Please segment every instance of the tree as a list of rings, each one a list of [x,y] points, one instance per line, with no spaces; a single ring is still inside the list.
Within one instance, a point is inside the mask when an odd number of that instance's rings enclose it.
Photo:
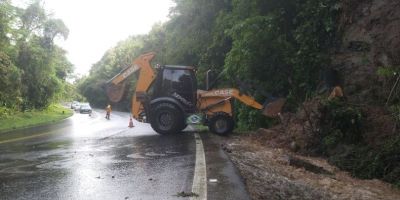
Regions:
[[[0,1],[0,46],[2,50],[9,48],[10,46],[8,34],[10,33],[11,29],[10,24],[13,20],[14,18],[13,8],[11,5],[9,0],[2,0],[4,1]]]
[[[65,56],[66,52],[53,43],[54,37],[61,36],[66,39],[68,35],[68,30],[64,23],[58,19],[54,19],[46,13],[40,0],[36,0],[25,9],[10,6],[9,1],[2,1],[0,5],[0,27],[5,27],[0,30],[0,43],[3,53],[2,58],[4,62],[2,66],[4,74],[4,87],[1,91],[3,99],[7,97],[7,107],[17,107],[22,103],[22,109],[41,109],[46,107],[53,101],[56,94],[62,92],[63,85],[68,74],[72,72],[72,65]],[[8,95],[3,95],[9,88],[16,92]],[[17,96],[22,102],[14,101]]]
[[[48,48],[52,48],[54,46],[53,42],[55,37],[60,36],[62,36],[65,41],[68,37],[69,31],[68,29],[62,20],[58,19],[49,19],[44,22],[43,35],[43,40],[45,44]]]
[[[163,64],[175,64],[196,66],[198,71],[197,76],[200,88],[204,88],[204,79],[207,69],[213,69],[220,77],[219,85],[238,87],[244,92],[256,97],[258,101],[263,101],[267,98],[280,96],[288,97],[290,105],[293,109],[308,96],[312,95],[316,88],[321,70],[330,63],[328,57],[330,48],[335,41],[337,6],[337,1],[331,0],[314,1],[310,0],[207,0],[175,0],[176,6],[171,9],[170,20],[163,24],[156,24],[149,34],[130,38],[118,44],[116,48],[109,50],[101,60],[93,67],[88,79],[93,81],[100,80],[107,80],[120,71],[122,63],[126,59],[133,59],[142,53],[150,51],[157,51],[156,62]],[[269,124],[267,120],[258,113],[245,106],[235,105],[240,125],[249,128]],[[92,84],[93,95],[99,92],[100,83]]]
[[[13,65],[11,60],[10,59],[5,53],[1,52],[0,53],[0,107],[4,106],[10,108],[14,108],[18,106],[21,102],[20,91],[21,84],[20,73],[19,69]]]

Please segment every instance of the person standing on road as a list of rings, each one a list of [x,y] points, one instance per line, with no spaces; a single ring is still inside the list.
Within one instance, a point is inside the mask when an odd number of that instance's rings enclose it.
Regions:
[[[109,103],[108,106],[106,108],[106,117],[104,118],[109,119],[110,119],[110,115],[112,110],[111,107],[111,106]]]

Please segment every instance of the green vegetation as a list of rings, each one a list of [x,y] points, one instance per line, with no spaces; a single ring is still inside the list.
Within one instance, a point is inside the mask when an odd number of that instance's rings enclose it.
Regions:
[[[324,155],[329,154],[329,150],[333,149],[339,145],[348,144],[360,144],[363,140],[363,132],[362,128],[363,120],[362,112],[359,108],[352,106],[347,105],[345,102],[337,99],[330,101],[324,102],[322,111],[323,117],[321,123],[321,141],[323,141],[318,144],[323,148],[321,150]]]
[[[60,37],[66,39],[69,32],[63,21],[54,18],[45,11],[40,0],[35,0],[25,8],[21,8],[13,6],[10,0],[2,0],[0,3],[0,117],[6,117],[15,112],[47,109],[46,108],[50,105],[61,100],[70,98],[74,96],[74,90],[72,85],[66,82],[67,77],[72,73],[73,69],[72,64],[66,59],[66,51],[54,44],[54,39]]]
[[[377,178],[394,184],[400,188],[400,163],[399,159],[400,151],[400,138],[398,135],[397,137],[385,140],[383,144],[376,147],[372,147],[364,143],[351,145],[344,147],[346,148],[337,149],[336,148],[337,152],[329,157],[329,162],[337,166],[341,169],[349,171],[353,175],[360,178],[369,179]]]
[[[0,119],[0,132],[4,132],[20,128],[35,126],[43,124],[53,123],[69,117],[73,114],[72,110],[63,107],[59,105],[51,105],[43,110],[34,110],[23,112],[19,112],[17,113],[11,112],[7,115],[3,115]],[[5,110],[2,111],[5,112]]]
[[[308,142],[308,147],[307,151],[319,155],[327,156],[329,162],[337,166],[341,169],[349,171],[352,175],[360,178],[369,179],[378,178],[394,184],[400,187],[400,162],[399,158],[400,152],[400,136],[388,137],[378,137],[379,141],[370,142],[371,138],[364,134],[367,132],[365,125],[368,123],[365,118],[363,110],[359,107],[347,104],[344,100],[335,99],[331,101],[322,101],[320,109],[321,117],[319,123],[320,129],[311,136]]]
[[[334,45],[337,39],[337,15],[340,9],[339,2],[332,0],[315,1],[311,0],[226,0],[222,1],[210,0],[175,0],[176,6],[171,9],[170,20],[162,24],[156,24],[149,34],[131,37],[119,43],[104,54],[103,58],[92,67],[90,75],[79,81],[78,87],[81,93],[95,106],[103,106],[107,104],[107,99],[102,88],[106,82],[122,69],[130,65],[131,61],[141,54],[150,51],[154,51],[158,54],[154,63],[165,64],[172,64],[196,66],[198,70],[198,80],[200,88],[204,89],[205,81],[205,72],[209,69],[213,69],[217,74],[221,74],[221,78],[218,82],[217,87],[235,87],[253,96],[260,102],[271,96],[284,96],[289,98],[290,108],[295,109],[299,103],[312,95],[319,81],[319,75],[330,63],[328,52]],[[238,104],[235,108],[237,115],[239,128],[250,129],[272,123],[249,107]],[[129,104],[135,82],[133,80],[127,88],[131,89],[119,105],[124,108]]]

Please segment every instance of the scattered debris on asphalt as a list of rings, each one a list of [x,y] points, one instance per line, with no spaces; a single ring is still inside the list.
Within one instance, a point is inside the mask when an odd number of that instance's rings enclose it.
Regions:
[[[191,192],[187,192],[181,191],[183,192],[179,192],[175,195],[173,196],[182,197],[198,197],[199,195],[195,193]]]
[[[326,170],[322,167],[317,166],[311,163],[292,156],[288,156],[288,164],[295,167],[299,168],[303,168],[308,171],[318,174],[335,175],[331,172]]]
[[[211,183],[215,183],[219,181],[216,179],[209,179],[210,184]]]

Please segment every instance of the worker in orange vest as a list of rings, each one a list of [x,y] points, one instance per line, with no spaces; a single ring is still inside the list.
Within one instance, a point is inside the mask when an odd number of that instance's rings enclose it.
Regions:
[[[110,119],[110,115],[111,111],[112,111],[111,106],[109,103],[108,106],[106,108],[106,117],[105,118],[109,120]]]

